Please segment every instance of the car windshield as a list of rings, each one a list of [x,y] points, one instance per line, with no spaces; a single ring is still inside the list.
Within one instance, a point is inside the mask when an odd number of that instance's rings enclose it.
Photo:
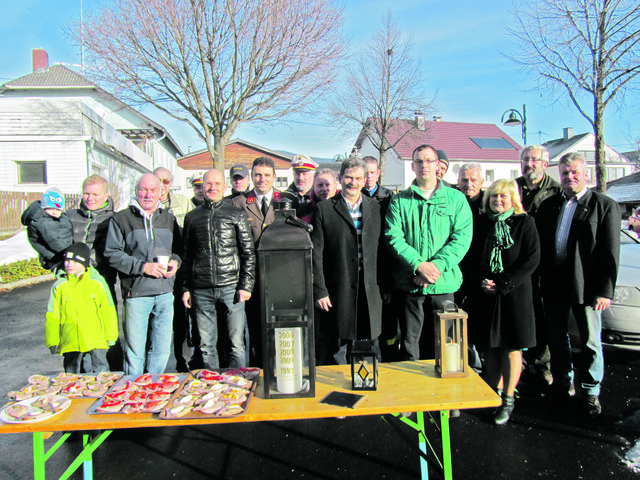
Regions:
[[[622,245],[627,244],[636,244],[640,243],[640,241],[638,238],[634,238],[634,233],[630,231],[626,230],[621,230],[620,240]]]

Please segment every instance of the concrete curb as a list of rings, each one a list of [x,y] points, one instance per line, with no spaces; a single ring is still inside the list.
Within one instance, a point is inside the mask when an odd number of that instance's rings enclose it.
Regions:
[[[14,289],[39,283],[55,279],[55,275],[51,274],[50,274],[24,279],[14,282],[6,284],[0,284],[0,292],[10,291]]]

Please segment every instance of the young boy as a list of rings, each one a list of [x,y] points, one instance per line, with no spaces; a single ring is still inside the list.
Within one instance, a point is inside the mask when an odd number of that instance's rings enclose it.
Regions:
[[[73,229],[71,221],[63,212],[65,201],[63,194],[54,187],[44,192],[42,200],[33,202],[22,214],[21,221],[27,228],[28,239],[31,245],[39,255],[39,260],[43,268],[53,270],[62,267],[62,251],[73,243]]]
[[[59,353],[63,355],[64,371],[70,373],[80,373],[84,354],[90,355],[93,374],[109,370],[106,356],[108,347],[114,344],[118,336],[118,324],[116,310],[108,287],[104,279],[94,269],[90,268],[90,249],[85,243],[74,243],[64,251],[64,270],[52,287],[45,324],[45,344],[53,354]]]

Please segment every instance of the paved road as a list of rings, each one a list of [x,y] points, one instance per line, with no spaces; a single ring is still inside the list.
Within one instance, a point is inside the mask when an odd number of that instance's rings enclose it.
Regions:
[[[389,426],[380,416],[350,418],[194,427],[143,429],[115,432],[94,454],[95,478],[100,479],[282,479],[415,479],[419,477],[419,465],[413,448],[414,438],[404,425]],[[454,476],[458,479],[534,479],[636,480],[640,477],[622,462],[625,453],[640,436],[640,354],[608,354],[606,376],[602,397],[604,414],[596,420],[586,419],[575,411],[559,412],[541,397],[541,390],[524,377],[512,422],[500,427],[491,424],[489,413],[484,411],[463,411],[461,417],[451,420]],[[49,354],[43,343],[43,321],[50,283],[0,293],[0,368],[3,373],[0,396],[6,399],[6,392],[23,386],[31,373],[51,375],[61,371],[61,358]],[[27,433],[0,437],[0,480],[32,479],[31,440]],[[63,446],[47,464],[47,473],[57,478],[79,451],[80,439],[74,436],[74,441]],[[430,469],[431,478],[443,478],[436,467]],[[635,421],[627,420],[637,411]]]

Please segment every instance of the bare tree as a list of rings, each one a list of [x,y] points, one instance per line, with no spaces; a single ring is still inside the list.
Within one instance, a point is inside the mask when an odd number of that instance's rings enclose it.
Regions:
[[[521,41],[522,53],[513,59],[524,67],[540,75],[542,86],[566,94],[582,116],[591,124],[595,135],[597,189],[606,192],[606,157],[604,135],[604,114],[607,107],[618,96],[621,100],[630,84],[640,73],[640,3],[636,0],[539,0],[516,9],[517,26],[510,31]]]
[[[328,92],[336,71],[334,65],[342,53],[341,27],[342,11],[329,0],[131,0],[121,0],[91,16],[84,23],[82,39],[97,70],[96,80],[103,82],[118,95],[135,104],[151,104],[173,117],[190,125],[205,143],[214,160],[213,167],[224,169],[224,149],[240,122],[273,120],[301,110],[319,97]],[[81,41],[80,25],[71,34],[77,41]]]
[[[378,151],[381,170],[381,183],[384,177],[386,152],[391,149],[415,127],[414,123],[402,121],[403,118],[412,118],[415,112],[424,110],[425,105],[420,103],[421,97],[419,65],[413,53],[413,46],[408,40],[404,39],[389,11],[384,18],[382,28],[374,33],[365,51],[360,54],[354,66],[348,69],[344,80],[344,87],[336,94],[332,103],[331,112],[336,122],[344,126],[355,123],[360,124],[367,137]],[[403,129],[394,142],[390,141],[389,134],[394,127]]]

